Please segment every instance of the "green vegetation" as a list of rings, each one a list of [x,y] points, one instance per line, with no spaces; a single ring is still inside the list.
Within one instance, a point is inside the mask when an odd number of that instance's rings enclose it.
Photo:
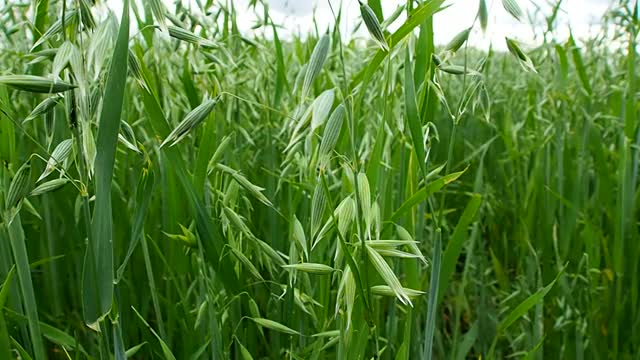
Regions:
[[[640,237],[638,223],[640,138],[637,39],[640,27],[637,2],[621,1],[607,14],[607,25],[590,38],[561,39],[554,28],[561,1],[549,14],[537,48],[527,48],[505,33],[507,52],[469,48],[467,40],[486,28],[491,8],[479,0],[477,19],[442,48],[435,48],[432,17],[447,5],[443,0],[409,1],[392,14],[383,14],[380,0],[360,3],[362,27],[370,35],[366,43],[350,40],[335,27],[319,29],[308,37],[282,40],[265,4],[253,0],[249,11],[231,1],[196,0],[197,6],[166,9],[161,0],[122,1],[122,17],[101,14],[93,0],[0,1],[0,358],[37,359],[372,359],[488,358],[637,359],[640,352]],[[235,19],[244,11],[258,13],[256,36],[241,35]],[[492,7],[522,21],[527,17],[516,0],[503,0]]]

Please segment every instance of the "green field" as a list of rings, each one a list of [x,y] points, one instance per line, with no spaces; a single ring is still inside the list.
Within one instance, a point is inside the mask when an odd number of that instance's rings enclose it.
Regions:
[[[357,25],[365,37],[351,37],[334,25],[305,36],[279,37],[283,25],[272,21],[266,1],[252,0],[249,9],[230,0],[196,0],[190,8],[157,0],[121,1],[122,17],[107,12],[93,0],[0,0],[0,359],[640,359],[640,126],[640,91],[637,37],[640,26],[637,1],[614,1],[598,32],[563,37],[556,23],[563,1],[549,5],[534,46],[526,46],[507,33],[503,51],[473,47],[469,38],[480,36],[493,15],[484,0],[468,1],[479,12],[474,22],[447,44],[435,46],[433,17],[449,4],[443,0],[407,1],[393,13],[382,13],[381,0],[361,4]],[[494,0],[489,8],[527,24],[520,0]],[[248,11],[258,15],[254,33],[240,32],[237,19]],[[332,0],[334,24],[346,21],[338,2]]]

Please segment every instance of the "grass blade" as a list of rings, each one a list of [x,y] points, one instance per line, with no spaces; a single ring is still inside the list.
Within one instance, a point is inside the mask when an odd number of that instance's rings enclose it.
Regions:
[[[45,351],[40,328],[35,294],[32,280],[27,251],[25,243],[25,238],[19,213],[18,212],[8,224],[8,230],[11,246],[13,253],[23,302],[27,315],[29,332],[33,349],[33,355],[36,360],[46,359]]]
[[[442,258],[442,263],[439,283],[438,298],[437,304],[441,302],[445,292],[454,273],[456,264],[461,253],[464,241],[468,232],[468,228],[475,216],[481,204],[481,195],[472,195],[471,199],[467,205],[456,226],[448,242]]]
[[[140,313],[133,306],[132,309],[138,317],[157,339],[159,341],[163,355],[165,360],[176,360],[176,359],[168,345],[162,339],[148,323]]]
[[[521,317],[525,315],[529,310],[543,299],[553,287],[560,277],[564,272],[565,266],[548,285],[540,289],[535,293],[530,296],[521,303],[510,312],[500,323],[498,327],[498,334],[502,333],[509,327],[517,320]]]
[[[92,243],[88,244],[83,271],[83,288],[82,293],[84,318],[87,324],[93,324],[108,313],[111,307],[113,295],[114,265],[113,258],[113,228],[111,186],[120,122],[120,118],[124,99],[127,74],[129,29],[129,0],[124,0],[123,9],[119,32],[110,67],[103,99],[102,111],[100,116],[95,167],[95,204],[92,223]]]
[[[427,316],[425,326],[425,341],[423,358],[428,360],[432,359],[433,354],[432,350],[436,324],[436,314],[439,284],[441,263],[441,230],[438,228],[435,233],[434,249],[433,253],[428,305]]]
[[[320,39],[314,48],[307,66],[303,82],[301,98],[303,102],[308,96],[314,81],[319,74],[330,51],[330,42],[331,38],[329,33],[325,33]]]
[[[249,318],[252,320],[258,325],[265,328],[279,332],[285,333],[291,335],[301,335],[300,333],[290,328],[275,321],[269,319],[263,318]]]
[[[459,172],[449,174],[430,183],[425,187],[422,188],[415,193],[400,206],[392,215],[390,219],[393,222],[397,220],[415,206],[426,199],[432,194],[441,189],[448,184],[456,180],[466,172],[466,169]]]

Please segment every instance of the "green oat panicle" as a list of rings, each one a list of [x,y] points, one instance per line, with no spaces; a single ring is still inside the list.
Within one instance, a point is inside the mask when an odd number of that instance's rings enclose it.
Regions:
[[[26,197],[31,191],[33,185],[31,177],[31,166],[28,161],[19,168],[11,182],[5,198],[5,208],[8,210],[19,205],[20,201]]]
[[[60,78],[60,74],[65,67],[70,63],[71,57],[75,50],[74,44],[69,41],[65,41],[58,49],[53,62],[51,75],[56,79]]]
[[[35,42],[31,49],[32,52],[38,48],[38,47],[46,42],[50,39],[55,35],[56,35],[62,31],[63,23],[68,26],[77,15],[77,10],[70,10],[66,12],[66,13],[63,19],[59,19],[49,27],[45,33]]]
[[[306,262],[308,263],[304,263],[292,264],[282,265],[283,268],[288,269],[292,269],[313,274],[324,275],[331,274],[335,269],[327,265],[318,263],[312,263]]]
[[[166,10],[164,5],[161,0],[147,0],[147,4],[148,4],[152,12],[153,16],[163,32],[167,32],[166,15]]]
[[[5,75],[0,77],[0,83],[15,88],[19,90],[37,93],[55,93],[64,92],[75,88],[78,86],[59,80],[53,80],[45,77],[30,75]]]
[[[224,137],[220,142],[217,148],[209,161],[207,168],[209,173],[217,166],[219,161],[227,150],[231,144],[233,134],[229,134]]]
[[[334,101],[334,89],[329,89],[320,94],[313,104],[312,116],[311,123],[311,131],[314,131],[323,124],[329,115]]]
[[[171,132],[161,144],[160,147],[161,148],[170,143],[170,148],[179,142],[191,131],[206,119],[220,99],[220,95],[219,95],[212,99],[207,99],[204,101],[197,107],[187,114],[183,121]]]
[[[306,259],[310,258],[309,257],[307,242],[307,239],[305,234],[304,229],[301,223],[294,214],[293,224],[292,235],[293,240],[299,244],[304,253]]]
[[[406,293],[399,280],[391,268],[380,254],[375,250],[369,246],[365,246],[372,264],[380,276],[392,290],[397,298],[405,305],[413,306],[408,294]]]
[[[479,0],[479,3],[477,15],[479,19],[483,32],[486,32],[488,21],[488,12],[486,4],[486,0]]]
[[[304,101],[308,96],[314,81],[321,71],[329,53],[331,40],[328,30],[320,39],[314,48],[307,66],[303,80],[301,99]]]
[[[321,224],[326,204],[326,196],[323,190],[322,185],[319,179],[314,189],[311,204],[311,237],[314,238]]]
[[[356,206],[356,201],[352,197],[348,197],[343,200],[339,206],[337,210],[338,226],[339,231],[345,238],[349,228],[353,223],[354,218],[355,220]]]
[[[482,74],[470,68],[466,68],[463,66],[451,64],[443,64],[439,66],[438,65],[437,69],[446,73],[454,75],[465,75],[476,76],[481,76]]]
[[[358,192],[360,197],[360,201],[362,214],[366,227],[366,233],[370,232],[371,228],[372,212],[370,187],[368,179],[365,173],[361,172],[357,174]]]
[[[505,37],[506,42],[509,52],[518,59],[519,62],[525,71],[536,73],[538,73],[531,59],[524,52],[521,48],[517,41],[508,37]]]
[[[359,4],[360,10],[361,15],[369,33],[383,51],[388,52],[389,48],[388,44],[385,38],[380,24],[375,14],[369,5],[358,0]]]
[[[244,176],[238,171],[228,167],[222,164],[218,164],[215,166],[219,169],[232,176],[234,180],[246,190],[253,196],[261,202],[267,206],[272,207],[273,205],[269,200],[262,192],[264,189],[252,183]]]
[[[37,105],[29,115],[23,120],[23,124],[28,122],[36,118],[41,115],[48,113],[51,110],[63,100],[63,94],[57,94],[52,96],[45,99]]]
[[[292,335],[300,335],[300,333],[290,328],[275,321],[269,319],[263,318],[251,318],[255,323],[261,327],[280,332]]]
[[[523,15],[522,9],[520,7],[517,1],[518,0],[502,0],[502,4],[505,10],[515,18],[516,20],[520,21]]]
[[[150,90],[147,85],[146,81],[144,79],[141,68],[140,63],[135,54],[129,49],[128,60],[128,70],[130,73],[136,80],[141,87],[150,93]]]
[[[460,49],[468,39],[472,28],[467,28],[459,33],[447,44],[445,48],[447,51],[454,52],[454,53]]]
[[[65,178],[57,178],[59,179],[54,179],[43,183],[37,186],[28,196],[36,196],[44,194],[50,192],[54,191],[62,187],[70,181]]]
[[[170,36],[178,40],[187,42],[195,45],[199,45],[208,48],[214,48],[217,46],[208,40],[196,35],[193,33],[180,27],[169,25],[168,28],[168,32]]]
[[[371,287],[371,292],[376,295],[386,296],[391,297],[395,297],[396,295],[392,288],[387,285],[376,285]],[[403,291],[411,298],[415,298],[427,294],[423,291],[406,288],[403,288]]]
[[[131,126],[126,121],[122,120],[120,125],[120,132],[118,135],[118,140],[129,149],[137,153],[141,154],[141,152],[137,145],[137,141],[133,130]]]
[[[517,354],[524,358],[635,358],[640,334],[628,321],[640,318],[640,234],[637,230],[638,198],[638,12],[635,0],[615,2],[592,32],[564,33],[566,2],[540,5],[546,21],[532,26],[536,43],[522,43],[509,33],[505,43],[482,46],[475,35],[489,30],[489,18],[527,19],[523,0],[468,0],[464,5],[477,16],[458,23],[454,34],[438,25],[439,11],[456,12],[446,0],[408,1],[359,0],[356,19],[334,0],[328,30],[318,16],[309,18],[310,34],[289,31],[290,22],[275,13],[267,1],[182,1],[144,0],[97,1],[93,0],[0,1],[0,139],[0,359],[64,357],[195,359],[426,359],[504,358]],[[241,20],[248,10],[257,18],[251,30],[244,31]],[[27,158],[33,184],[22,185]],[[32,82],[11,84],[13,74]]]
[[[319,150],[319,154],[321,158],[321,163],[325,163],[328,161],[328,157],[335,147],[338,140],[343,123],[343,119],[345,114],[345,108],[343,104],[339,104],[331,115],[328,120],[324,130]]]
[[[59,143],[56,147],[52,153],[50,158],[47,163],[45,169],[36,182],[39,182],[45,178],[50,174],[66,160],[71,155],[73,148],[73,139],[66,139]]]

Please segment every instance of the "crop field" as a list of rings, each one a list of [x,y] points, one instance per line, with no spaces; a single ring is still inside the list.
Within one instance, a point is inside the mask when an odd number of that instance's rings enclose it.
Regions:
[[[273,20],[267,1],[197,0],[189,2],[152,0],[116,0],[117,15],[98,0],[0,0],[0,359],[625,359],[640,360],[640,126],[640,88],[637,38],[640,25],[637,1],[613,0],[597,32],[572,34],[557,26],[564,2],[551,0],[536,16],[546,19],[531,26],[538,35],[532,45],[505,33],[502,46],[478,48],[469,39],[482,36],[490,19],[500,15],[525,24],[531,20],[521,0],[467,0],[478,16],[445,44],[434,44],[434,18],[451,3],[444,0],[405,1],[394,12],[382,11],[381,0],[360,3],[355,36],[343,32],[344,15],[339,0],[330,0],[332,25],[308,33],[281,37],[282,25]],[[255,14],[254,32],[239,31],[238,18]]]

